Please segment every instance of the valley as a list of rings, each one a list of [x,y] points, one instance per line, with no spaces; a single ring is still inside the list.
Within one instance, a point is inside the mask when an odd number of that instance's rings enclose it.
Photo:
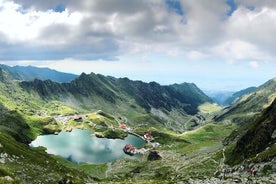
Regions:
[[[35,79],[30,81],[14,78],[13,73],[5,68],[0,68],[0,183],[148,183],[244,183],[248,182],[257,183],[275,183],[276,179],[275,157],[276,153],[275,148],[275,115],[276,79],[271,80],[259,87],[245,94],[227,107],[221,107],[216,104],[193,83],[186,83],[163,86],[155,82],[147,83],[140,81],[133,81],[127,78],[116,78],[93,73],[89,74],[82,74],[77,78],[61,83],[56,81]],[[70,132],[77,129],[93,131],[94,136],[120,140],[132,134],[143,136],[149,131],[154,140],[145,141],[144,149],[149,150],[136,158],[119,158],[109,162],[85,163],[76,164],[62,157],[47,153],[45,147],[32,147],[28,145],[40,135],[49,135],[61,133],[65,131]],[[254,168],[257,172],[256,176],[251,176],[247,169]],[[247,168],[244,170],[238,170],[242,166]],[[156,148],[153,143],[159,143]],[[121,147],[119,152],[123,153]]]

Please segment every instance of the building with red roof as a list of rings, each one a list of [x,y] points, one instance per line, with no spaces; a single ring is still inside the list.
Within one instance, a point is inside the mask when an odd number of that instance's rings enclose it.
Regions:
[[[153,138],[153,137],[150,132],[146,132],[144,136],[145,139],[148,140],[152,140]]]
[[[125,124],[121,124],[120,127],[122,129],[126,129],[127,127],[127,125]]]

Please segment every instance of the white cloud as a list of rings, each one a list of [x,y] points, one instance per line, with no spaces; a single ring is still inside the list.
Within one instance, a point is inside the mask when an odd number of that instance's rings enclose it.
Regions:
[[[42,30],[46,27],[50,25],[60,24],[64,24],[70,26],[77,26],[82,19],[82,15],[80,13],[76,12],[70,14],[66,11],[60,13],[48,10],[44,12],[31,9],[28,9],[24,11],[20,11],[21,6],[12,2],[6,2],[1,5],[0,16],[0,32],[6,36],[9,41],[13,43],[20,42],[45,42],[46,40],[41,39],[40,34]],[[62,38],[65,40],[67,39]]]
[[[217,0],[210,1],[202,0],[179,0],[184,14],[182,15],[170,10],[165,1],[151,0],[92,0],[54,0],[50,1],[40,0],[17,0],[11,1],[1,0],[0,5],[0,47],[0,60],[62,60],[69,58],[88,61],[103,60],[115,60],[124,55],[134,54],[161,53],[172,57],[181,55],[185,59],[203,59],[210,60],[219,58],[228,61],[244,60],[248,61],[273,60],[276,56],[276,37],[273,36],[276,31],[276,3],[272,0],[256,1],[258,0],[244,1],[237,0],[238,6],[231,16],[226,15],[231,8],[225,1]],[[64,6],[64,11],[55,13],[54,9],[60,5]],[[250,6],[255,8],[248,8]]]
[[[223,18],[228,10],[229,8],[224,1],[218,0],[211,1],[200,0],[196,1],[192,0],[182,0],[182,6],[185,13],[184,17],[187,21],[187,25],[183,26],[179,33],[183,39],[183,43],[198,47],[204,47],[207,45],[212,45],[216,43],[223,35],[222,29],[223,23]],[[177,26],[180,27],[182,26]]]
[[[203,59],[208,58],[208,55],[204,53],[197,51],[193,51],[195,50],[191,51],[186,54],[188,58],[193,59]]]
[[[249,43],[255,47],[261,52],[265,55],[269,54],[275,58],[275,53],[276,49],[275,45],[276,41],[276,37],[273,35],[276,31],[276,21],[275,23],[276,15],[276,9],[274,8],[263,6],[265,7],[260,7],[254,10],[249,9],[244,7],[240,7],[240,8],[236,10],[230,18],[226,25],[226,33],[231,40],[237,38],[244,41]]]
[[[258,68],[259,67],[259,63],[256,61],[251,61],[250,63],[249,61],[249,66],[253,68]]]
[[[157,76],[161,71],[165,75],[175,74],[178,80],[184,81],[181,76],[189,71],[191,63],[205,60],[207,64],[192,69],[188,76],[197,75],[200,67],[206,67],[206,71],[200,70],[205,75],[209,75],[208,71],[215,73],[212,62],[220,60],[220,67],[239,65],[257,67],[261,61],[275,61],[276,55],[276,21],[276,4],[274,0],[236,0],[237,8],[229,17],[228,13],[231,8],[225,1],[219,0],[208,1],[204,0],[179,0],[183,15],[171,10],[166,1],[156,0],[80,0],[76,1],[60,0],[47,1],[43,0],[20,0],[8,1],[0,0],[0,60],[15,63],[17,61],[24,64],[34,64],[40,66],[49,66],[60,70],[69,72],[74,70],[74,73],[97,71],[112,75],[126,73],[130,74],[153,75]],[[64,6],[64,11],[55,13],[54,9],[60,5]],[[220,70],[217,66],[216,70]]]
[[[254,45],[250,43],[240,40],[230,40],[221,43],[214,47],[210,49],[213,55],[213,56],[217,56],[228,60],[238,60],[257,59],[267,59],[270,57],[263,53]]]

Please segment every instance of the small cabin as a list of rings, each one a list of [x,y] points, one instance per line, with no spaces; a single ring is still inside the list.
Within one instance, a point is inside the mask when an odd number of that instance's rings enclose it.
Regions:
[[[127,125],[125,124],[121,124],[120,127],[122,129],[127,129]]]
[[[150,132],[146,132],[144,135],[144,138],[147,140],[153,140],[153,137]]]

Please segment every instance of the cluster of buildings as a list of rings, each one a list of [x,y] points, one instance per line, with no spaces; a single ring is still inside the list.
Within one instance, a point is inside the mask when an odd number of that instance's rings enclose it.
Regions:
[[[133,156],[135,154],[142,154],[146,152],[146,150],[142,148],[143,149],[138,149],[132,145],[131,144],[127,144],[123,149],[124,152],[129,155]],[[147,132],[142,136],[141,136],[137,134],[137,136],[141,137],[143,139],[148,142],[152,141],[153,140],[153,136],[152,136],[151,132],[147,131],[149,132]],[[120,128],[126,130],[129,128],[125,125],[127,124],[122,124],[121,123]],[[156,143],[158,144],[157,146],[153,143],[152,142],[153,148],[154,148],[158,146],[160,144]]]
[[[123,149],[124,152],[129,155],[134,156],[132,155],[136,154],[136,149],[133,145],[129,144],[126,144],[124,148]]]

